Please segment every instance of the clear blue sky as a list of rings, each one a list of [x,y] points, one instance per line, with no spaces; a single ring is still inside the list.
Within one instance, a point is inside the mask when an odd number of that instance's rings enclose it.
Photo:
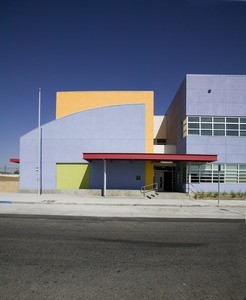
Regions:
[[[19,157],[19,137],[37,126],[38,96],[38,88],[42,87],[42,124],[55,119],[55,99],[57,91],[78,90],[153,90],[155,94],[155,114],[164,114],[186,73],[219,74],[246,74],[246,1],[212,0],[64,0],[45,0],[41,1],[31,0],[2,0],[0,6],[0,102],[1,106],[0,125],[0,168],[4,165],[10,166],[9,157]]]

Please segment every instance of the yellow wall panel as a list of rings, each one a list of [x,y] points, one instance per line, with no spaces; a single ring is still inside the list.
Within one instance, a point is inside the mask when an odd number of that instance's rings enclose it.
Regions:
[[[145,185],[149,185],[153,184],[154,167],[154,166],[153,162],[150,161],[146,161],[145,166]]]
[[[72,164],[67,163],[61,164],[63,163],[60,163],[56,165],[57,171],[57,189],[89,189],[89,180],[90,182],[89,173],[89,165],[87,164],[78,164],[70,163]]]

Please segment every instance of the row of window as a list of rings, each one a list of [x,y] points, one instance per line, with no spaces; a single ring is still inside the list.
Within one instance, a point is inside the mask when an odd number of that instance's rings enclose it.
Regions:
[[[190,170],[191,178],[191,182],[196,183],[206,183],[204,182],[213,183],[218,183],[220,176],[220,182],[223,183],[246,183],[246,164],[225,164],[221,165],[220,173],[218,165],[214,164],[207,164],[205,165],[191,165]],[[188,170],[187,172],[187,176],[188,176]],[[187,177],[187,182],[188,182],[188,178]]]
[[[246,137],[246,117],[210,117],[188,116],[183,122],[183,136],[190,135],[197,135],[218,136],[235,136]]]

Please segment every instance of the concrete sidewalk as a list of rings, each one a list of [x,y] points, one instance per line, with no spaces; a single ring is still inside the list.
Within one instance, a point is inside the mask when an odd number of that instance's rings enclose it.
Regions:
[[[184,218],[193,219],[197,218],[212,219],[226,219],[245,220],[246,210],[246,202],[243,200],[221,200],[219,206],[217,200],[199,200],[190,198],[164,199],[156,197],[151,199],[146,198],[116,197],[85,197],[60,194],[43,194],[39,196],[35,194],[0,194],[0,214],[19,214],[65,216],[109,217],[136,218]]]

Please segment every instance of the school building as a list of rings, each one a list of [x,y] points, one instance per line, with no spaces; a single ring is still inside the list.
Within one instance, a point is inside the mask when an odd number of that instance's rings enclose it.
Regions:
[[[86,190],[96,190],[105,195],[110,190],[139,190],[143,187],[147,188],[157,184],[159,192],[174,191],[186,192],[191,189],[198,191],[217,191],[219,177],[221,191],[230,192],[246,192],[246,75],[186,75],[164,116],[154,116],[154,93],[150,91],[105,91],[57,92],[56,99],[56,119],[41,126],[40,137],[38,127],[20,138],[20,191],[35,191],[37,187],[38,150],[40,146],[40,187],[43,192],[49,192],[81,189]]]

